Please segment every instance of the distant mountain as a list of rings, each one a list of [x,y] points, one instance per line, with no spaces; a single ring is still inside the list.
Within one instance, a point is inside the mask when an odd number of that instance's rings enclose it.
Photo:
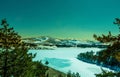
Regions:
[[[77,40],[73,39],[62,39],[54,38],[46,36],[40,36],[42,37],[31,38],[27,38],[21,39],[30,46],[29,47],[29,48],[38,49],[45,49],[49,48],[47,49],[52,48],[50,49],[57,47],[95,47],[104,48],[108,46],[104,44],[99,42],[89,41],[88,40],[86,41]]]

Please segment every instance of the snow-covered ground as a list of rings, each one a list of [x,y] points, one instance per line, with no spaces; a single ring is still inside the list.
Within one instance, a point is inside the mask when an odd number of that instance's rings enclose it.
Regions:
[[[87,76],[91,77],[95,77],[95,75],[93,74],[100,73],[101,71],[101,67],[97,66],[98,65],[91,64],[81,61],[76,58],[79,53],[87,52],[88,51],[92,51],[96,52],[102,50],[98,48],[57,48],[54,50],[29,50],[29,52],[36,53],[38,54],[36,56],[33,60],[35,61],[42,60],[42,63],[46,63],[44,62],[47,61],[50,63],[47,65],[58,70],[66,73],[71,70],[71,72],[76,72],[80,73],[81,77],[89,77]],[[109,69],[104,68],[104,69],[109,70]]]

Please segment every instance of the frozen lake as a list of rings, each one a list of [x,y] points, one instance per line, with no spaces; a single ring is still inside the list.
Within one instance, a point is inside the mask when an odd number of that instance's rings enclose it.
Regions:
[[[38,54],[36,56],[33,60],[35,61],[42,60],[42,63],[46,63],[44,62],[47,61],[49,62],[48,66],[58,70],[66,73],[71,70],[71,72],[76,72],[80,73],[81,77],[89,77],[87,76],[91,77],[95,77],[94,73],[95,74],[96,73],[100,73],[101,71],[101,67],[97,66],[98,65],[91,64],[81,61],[76,58],[78,54],[83,52],[92,51],[96,52],[102,50],[98,48],[57,48],[54,50],[29,50],[29,52],[36,53]]]

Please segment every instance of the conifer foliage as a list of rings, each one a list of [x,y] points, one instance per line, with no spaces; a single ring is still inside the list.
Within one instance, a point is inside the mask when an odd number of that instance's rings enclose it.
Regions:
[[[33,65],[32,58],[36,56],[34,55],[30,54],[32,53],[28,54],[28,49],[26,44],[21,41],[21,36],[17,35],[19,34],[15,32],[13,28],[10,28],[8,23],[7,23],[6,19],[3,19],[1,23],[0,30],[0,77],[26,77],[25,74],[26,76],[29,72],[29,74],[32,72],[30,72]]]
[[[114,35],[109,31],[108,35],[101,34],[103,35],[99,36],[95,34],[93,36],[95,39],[96,40],[103,43],[107,43],[108,45],[106,49],[105,47],[105,49],[95,53],[92,52],[80,53],[77,58],[83,61],[90,63],[96,64],[100,66],[107,67],[113,70],[117,71],[119,72],[116,72],[106,71],[102,69],[102,73],[98,74],[94,74],[97,76],[95,77],[120,77],[120,34],[116,35]],[[114,24],[118,26],[120,32],[120,18],[115,18],[115,22],[113,22]]]
[[[120,48],[119,44],[120,46],[120,34],[116,35],[118,36],[113,36],[110,31],[109,31],[108,35],[101,34],[103,35],[101,36],[97,36],[95,33],[93,36],[95,39],[101,42],[105,43],[109,43],[111,45],[108,47],[115,49],[115,50],[119,50]],[[115,22],[113,22],[114,24],[118,26],[120,32],[120,19],[119,18],[115,18]]]
[[[96,74],[96,77],[120,77],[120,34],[119,34],[115,36],[112,35],[110,31],[108,35],[101,34],[103,35],[101,36],[94,35],[94,38],[99,41],[104,43],[108,43],[109,45],[107,49],[102,51],[98,53],[98,60],[103,62],[105,64],[110,65],[110,69],[111,68],[118,71],[118,72],[113,73],[115,72],[109,72],[102,70],[103,72],[100,74]],[[119,33],[120,31],[120,18],[115,18],[115,22],[112,23],[116,25],[117,25],[119,29]]]
[[[107,52],[108,56],[112,56],[113,57],[119,61],[120,61],[119,57],[120,51],[120,34],[116,35],[118,36],[113,36],[110,31],[108,35],[101,34],[103,35],[101,36],[94,35],[94,38],[99,41],[105,43],[109,43],[109,44],[108,48],[104,51],[103,56],[104,57],[107,57],[107,55],[105,55]],[[119,27],[119,31],[120,29],[120,19],[119,18],[115,18],[115,22],[112,22]],[[104,59],[105,59],[106,58],[104,58]]]

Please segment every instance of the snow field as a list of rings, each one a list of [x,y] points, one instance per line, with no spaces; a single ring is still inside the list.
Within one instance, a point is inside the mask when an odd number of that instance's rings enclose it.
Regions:
[[[81,76],[82,77],[89,77],[87,76],[91,77],[95,77],[95,75],[93,74],[100,73],[101,71],[101,67],[94,64],[90,64],[79,60],[76,58],[79,53],[87,52],[88,51],[92,51],[96,52],[102,50],[98,48],[57,48],[54,50],[29,50],[30,53],[37,53],[36,57],[32,60],[34,61],[38,61],[42,60],[43,65],[44,64],[46,60],[47,61],[49,62],[48,66],[60,71],[67,73],[69,71],[74,72],[78,72]],[[105,68],[103,69],[110,70],[106,68]]]

